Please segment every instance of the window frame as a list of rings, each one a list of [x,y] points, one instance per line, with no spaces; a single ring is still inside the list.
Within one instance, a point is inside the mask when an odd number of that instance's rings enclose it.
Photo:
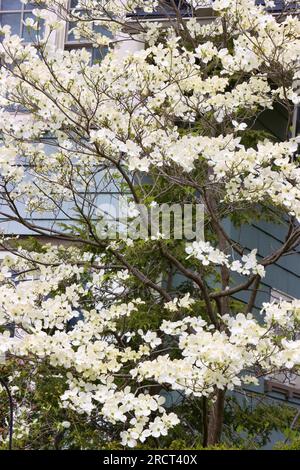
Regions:
[[[85,49],[89,50],[92,56],[91,62],[95,64],[95,61],[101,61],[109,50],[109,46],[107,47],[99,48],[99,51],[101,55],[100,49],[103,50],[103,57],[100,58],[94,57],[95,52],[97,48],[93,47],[93,42],[85,38],[77,39],[69,39],[69,34],[71,29],[70,26],[70,22],[66,21],[65,25],[64,38],[64,50],[69,51],[74,50]],[[68,11],[75,8],[71,6],[71,0],[67,0],[67,5]],[[84,11],[83,9],[76,9],[78,13]]]
[[[38,4],[36,6],[28,4],[26,5],[19,0],[20,6],[20,8],[16,9],[6,9],[2,8],[2,0],[0,0],[0,25],[2,22],[2,15],[16,14],[20,15],[19,27],[19,31],[13,34],[18,34],[20,37],[24,39],[25,43],[30,43],[30,42],[26,37],[27,29],[26,31],[26,26],[24,24],[24,20],[25,22],[27,16],[25,15],[30,15],[35,8],[39,8]],[[35,2],[30,2],[31,4]],[[5,23],[2,25],[6,24],[8,23]]]
[[[287,401],[296,400],[300,400],[300,383],[299,381],[300,375],[294,372],[285,371],[284,374],[274,374],[268,375],[264,377],[264,390],[268,397],[270,393],[271,394],[276,394],[283,395]],[[296,298],[275,288],[271,288],[270,295],[270,302],[280,303],[280,301],[292,301]]]

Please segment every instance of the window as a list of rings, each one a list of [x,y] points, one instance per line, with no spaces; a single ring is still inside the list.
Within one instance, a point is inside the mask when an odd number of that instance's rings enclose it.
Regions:
[[[290,371],[286,371],[284,372],[265,377],[264,384],[265,393],[269,394],[275,398],[280,398],[284,397],[286,400],[299,401],[300,399],[300,376]],[[272,288],[270,296],[270,302],[275,301],[276,303],[282,301],[292,301],[294,298],[291,296],[280,291],[276,289]]]
[[[33,1],[25,5],[19,0],[0,0],[0,26],[10,25],[12,34],[16,34],[22,37],[25,41],[29,42],[33,39],[32,35],[34,34],[33,30],[28,31],[28,28],[24,25],[24,21],[29,18],[35,18],[32,12],[33,9],[38,7]]]
[[[108,47],[100,47],[96,48],[94,47],[88,42],[83,41],[71,42],[66,41],[65,44],[65,49],[69,51],[72,50],[81,49],[79,48],[84,48],[89,52],[91,53],[91,63],[97,63],[101,61],[104,57],[108,51]]]
[[[83,38],[76,38],[72,30],[76,26],[76,22],[69,22],[66,27],[65,44],[65,50],[72,50],[81,48],[85,48],[89,52],[92,54],[91,62],[93,63],[101,61],[104,57],[108,51],[109,47],[93,47],[91,40]],[[93,25],[93,30],[106,36],[111,38],[112,36],[110,32],[106,30],[103,26]],[[72,9],[77,6],[78,0],[69,0],[69,8]],[[79,13],[84,11],[79,9],[75,12]]]

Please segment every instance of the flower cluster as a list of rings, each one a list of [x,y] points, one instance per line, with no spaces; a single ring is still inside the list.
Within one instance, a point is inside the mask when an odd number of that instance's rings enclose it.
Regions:
[[[241,374],[247,370],[256,369],[267,371],[278,370],[281,366],[290,369],[300,364],[299,340],[289,339],[277,340],[276,328],[278,324],[273,318],[271,326],[267,315],[260,323],[251,314],[245,315],[240,313],[234,317],[228,315],[221,317],[227,330],[221,332],[211,327],[201,318],[188,317],[181,321],[175,322],[164,321],[161,328],[165,333],[176,337],[182,357],[174,360],[170,355],[162,355],[151,361],[145,360],[135,369],[131,373],[137,380],[152,379],[160,383],[169,384],[173,390],[180,390],[189,395],[200,396],[208,396],[213,393],[215,386],[219,389],[231,389],[242,384],[245,378],[246,383],[252,382],[256,384],[256,377]],[[269,313],[274,308],[274,304],[267,304],[265,308]],[[293,304],[288,308],[294,312]],[[286,304],[282,310],[288,309]],[[282,313],[282,318],[286,314]]]
[[[265,277],[265,271],[264,266],[258,263],[256,255],[257,253],[257,249],[253,249],[250,253],[241,257],[241,260],[237,260],[231,261],[227,255],[219,249],[215,248],[208,242],[194,242],[185,248],[190,258],[192,256],[199,260],[204,267],[212,264],[228,267],[232,271],[236,272],[243,275],[257,274],[261,277]]]

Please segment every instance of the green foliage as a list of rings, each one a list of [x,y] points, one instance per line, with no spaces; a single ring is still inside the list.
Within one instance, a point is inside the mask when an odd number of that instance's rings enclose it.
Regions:
[[[300,450],[300,439],[299,434],[298,432],[298,437],[292,440],[292,442],[288,443],[284,443],[280,442],[276,443],[273,450],[291,450],[296,451]]]
[[[9,360],[0,370],[1,377],[5,379],[13,393],[14,403],[14,418],[13,449],[27,450],[34,449],[52,450],[69,449],[100,449],[105,447],[109,441],[110,431],[109,426],[93,415],[89,418],[76,412],[76,410],[64,409],[60,406],[60,397],[66,387],[66,377],[65,372],[45,364],[36,365],[15,360]],[[0,450],[7,450],[8,422],[9,411],[7,395],[0,386]],[[69,423],[69,427],[65,427],[63,423]],[[119,430],[115,431],[117,436]]]
[[[45,252],[45,248],[43,248],[43,244],[39,241],[37,237],[31,236],[29,236],[25,238],[20,240],[19,239],[15,241],[13,239],[10,243],[13,249],[15,245],[18,246],[22,247],[24,249],[29,251],[33,251],[39,253],[43,253]]]
[[[188,441],[182,440],[174,440],[171,444],[169,448],[169,449],[174,450],[240,450],[239,448],[233,445],[228,445],[224,443],[223,443],[216,445],[204,447],[203,446],[202,444],[198,443],[191,447]]]
[[[67,375],[64,371],[46,364],[36,364],[10,359],[5,364],[0,366],[1,377],[5,379],[13,393],[15,420],[13,444],[14,449],[96,449],[119,450],[124,449],[119,440],[120,427],[106,424],[99,415],[80,415],[74,410],[61,408],[59,398],[66,388]],[[274,449],[287,450],[300,450],[300,423],[296,418],[298,410],[291,406],[279,404],[253,393],[248,393],[242,400],[235,395],[229,395],[226,400],[223,435],[221,443],[216,446],[204,448],[202,444],[203,434],[203,416],[202,399],[190,400],[181,398],[174,402],[176,413],[180,416],[181,424],[170,431],[169,435],[158,439],[151,438],[144,444],[139,444],[138,449],[153,450],[229,450],[260,449],[268,442],[273,431],[281,432],[286,440],[276,443]],[[0,449],[7,449],[8,421],[9,411],[7,397],[4,390],[0,388]],[[24,422],[28,427],[24,429]]]
[[[273,432],[276,431],[285,434],[293,421],[295,414],[295,407],[285,404],[279,404],[265,396],[253,392],[249,392],[242,397],[238,397],[233,395],[227,398],[227,405],[225,409],[225,418],[224,437],[226,440],[244,448],[254,449],[258,449],[266,445],[269,441]]]
[[[246,129],[242,134],[241,143],[247,148],[254,148],[257,146],[258,142],[262,141],[266,139],[273,141],[277,140],[276,139],[273,134],[270,133],[264,130],[260,130],[251,128],[253,129]]]
[[[137,449],[146,450],[188,450],[207,451],[214,450],[212,451],[219,450],[223,451],[226,450],[242,450],[235,446],[222,443],[217,445],[209,446],[205,447],[199,442],[194,443],[194,445],[191,445],[188,440],[181,439],[177,439],[172,441],[168,447],[154,447],[150,445],[141,445],[137,447]]]

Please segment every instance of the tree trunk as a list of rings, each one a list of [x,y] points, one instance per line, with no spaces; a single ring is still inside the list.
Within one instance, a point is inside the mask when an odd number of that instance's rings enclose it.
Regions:
[[[224,414],[225,390],[218,390],[215,402],[212,405],[209,416],[208,429],[207,446],[214,445],[220,442],[222,431],[223,422]]]

